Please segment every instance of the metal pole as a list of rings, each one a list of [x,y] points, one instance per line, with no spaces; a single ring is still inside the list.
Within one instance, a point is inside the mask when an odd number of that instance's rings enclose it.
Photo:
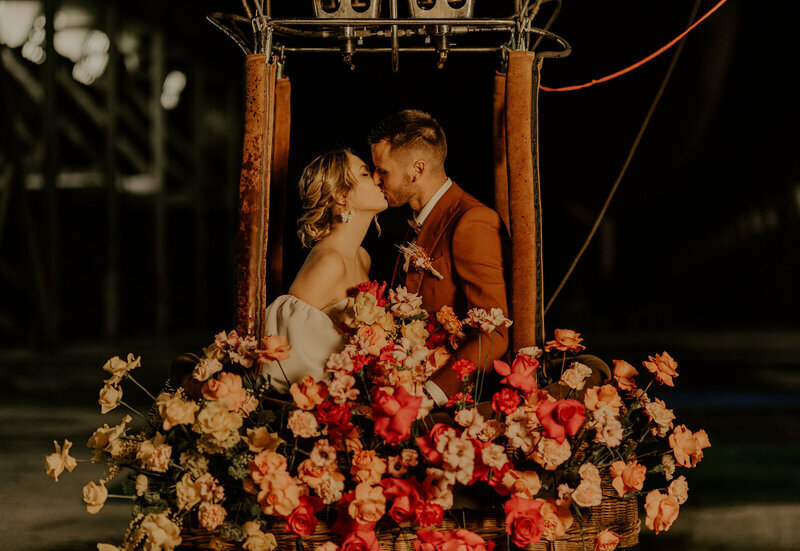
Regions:
[[[42,171],[44,179],[44,202],[43,219],[45,231],[45,280],[44,295],[40,298],[46,305],[43,326],[45,343],[53,346],[56,342],[61,312],[58,297],[58,207],[57,184],[59,169],[58,132],[56,73],[58,60],[54,45],[54,24],[58,0],[46,0],[45,5],[46,26],[44,78],[45,98],[43,114],[45,149]]]
[[[203,62],[201,56],[196,56],[192,66],[192,72],[193,78],[188,82],[192,92],[194,131],[192,145],[194,172],[194,186],[193,190],[195,227],[195,301],[196,315],[195,326],[205,329],[208,317],[207,299],[209,295],[208,284],[208,278],[201,275],[206,273],[208,269],[208,248],[209,238],[206,203],[207,185],[207,172],[204,168],[203,154],[206,149],[208,130],[204,123],[204,114],[206,107],[203,77],[204,73]]]
[[[168,319],[168,285],[166,209],[165,175],[166,171],[166,156],[165,152],[166,134],[164,115],[160,102],[164,77],[164,34],[160,31],[155,31],[152,40],[150,77],[151,83],[151,95],[150,104],[151,126],[152,172],[155,187],[154,222],[154,247],[156,279],[155,305],[156,309],[156,332],[159,337],[165,336]]]
[[[107,261],[105,283],[105,337],[117,337],[119,328],[119,293],[120,271],[120,205],[117,177],[116,152],[117,86],[119,54],[115,44],[117,21],[117,9],[115,3],[109,3],[106,8],[106,30],[110,40],[107,76],[106,105],[107,116],[106,137],[105,174],[107,213]]]

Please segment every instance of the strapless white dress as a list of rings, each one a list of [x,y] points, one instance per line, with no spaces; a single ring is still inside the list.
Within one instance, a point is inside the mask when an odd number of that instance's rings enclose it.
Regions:
[[[323,379],[326,362],[332,353],[341,351],[347,342],[335,324],[334,320],[347,304],[347,297],[321,310],[310,305],[289,294],[279,296],[266,308],[265,327],[265,334],[285,336],[292,348],[288,359],[281,362],[286,379],[277,362],[265,364],[262,369],[262,374],[270,376],[273,389],[283,393],[288,393],[287,377],[290,383],[300,382],[305,376],[310,375],[316,380]]]

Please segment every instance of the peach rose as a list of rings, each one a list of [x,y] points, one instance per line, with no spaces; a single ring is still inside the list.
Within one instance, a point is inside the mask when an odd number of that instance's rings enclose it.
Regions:
[[[711,446],[708,437],[704,430],[699,430],[693,434],[685,425],[680,425],[673,430],[673,432],[669,437],[669,443],[674,453],[677,464],[686,467],[694,467],[703,457],[703,449]]]
[[[223,365],[218,359],[205,357],[200,360],[193,370],[192,377],[196,380],[201,381],[205,381],[223,369]]]
[[[416,320],[402,326],[401,331],[402,336],[410,340],[417,340],[421,342],[426,341],[429,335],[428,330],[427,332],[425,322],[421,320]]]
[[[223,523],[227,513],[225,509],[221,505],[207,502],[202,503],[198,509],[198,519],[201,526],[207,530],[213,531]]]
[[[386,472],[387,466],[386,461],[378,456],[376,450],[361,450],[354,453],[352,459],[351,473],[357,483],[362,483],[370,485],[378,484],[382,476]]]
[[[571,457],[571,447],[569,441],[566,439],[560,444],[554,439],[544,437],[539,440],[536,450],[531,457],[546,470],[552,471]]]
[[[647,494],[645,504],[646,517],[645,522],[646,526],[657,534],[663,531],[668,531],[678,515],[680,506],[675,496],[662,494],[659,490],[654,490]]]
[[[206,382],[202,389],[203,397],[211,401],[223,401],[228,405],[228,410],[233,411],[240,409],[247,398],[247,394],[244,390],[241,377],[234,373],[224,372],[219,374],[218,379],[211,379]]]
[[[357,345],[361,352],[372,355],[380,355],[382,349],[389,344],[386,338],[386,330],[378,323],[373,325],[364,325],[359,328],[351,342]]]
[[[684,504],[688,499],[688,484],[684,476],[681,476],[672,481],[668,488],[668,494],[675,497],[680,505]]]
[[[311,438],[319,435],[318,421],[313,414],[307,411],[295,410],[290,414],[287,422],[287,426],[293,433],[296,437],[305,438]]]
[[[585,346],[580,344],[582,341],[581,334],[569,329],[555,329],[555,339],[546,343],[545,350],[549,352],[553,349],[564,352],[570,351],[575,352],[585,349]]]
[[[649,356],[649,361],[644,361],[643,364],[655,377],[659,382],[668,386],[674,386],[673,377],[678,377],[677,369],[678,365],[674,360],[667,352],[663,352],[661,355]]]
[[[307,375],[302,379],[300,384],[294,383],[290,386],[290,392],[295,401],[295,403],[300,409],[309,411],[312,410],[326,399],[328,395],[327,385],[323,382],[318,382],[312,377]]]
[[[62,448],[55,440],[54,443],[56,452],[45,457],[46,470],[46,474],[58,482],[58,477],[65,469],[71,473],[77,466],[77,460],[69,455],[69,451],[73,444],[69,440],[65,440]]]
[[[605,405],[609,406],[618,413],[623,404],[621,398],[613,386],[608,384],[597,387],[592,387],[587,389],[585,394],[584,401],[586,408],[590,410],[596,410]]]
[[[248,428],[244,440],[247,445],[249,450],[255,453],[258,453],[264,450],[275,451],[284,440],[280,439],[277,432],[270,433],[266,427],[257,427],[255,428]]]
[[[665,402],[657,398],[645,405],[645,409],[650,418],[657,426],[651,429],[652,435],[662,437],[666,436],[669,430],[673,428],[673,421],[675,417],[673,410],[667,409]]]
[[[620,542],[620,538],[618,534],[607,529],[599,533],[595,537],[595,551],[614,551],[618,546]]]
[[[285,336],[269,335],[262,338],[256,352],[261,363],[279,361],[283,361],[289,358],[289,352],[292,347]]]
[[[363,523],[377,522],[385,513],[385,508],[386,500],[383,494],[383,488],[380,486],[372,486],[367,483],[359,483],[356,487],[354,497],[349,506],[348,511],[350,515],[355,521]]]
[[[167,551],[172,551],[183,542],[180,536],[180,527],[171,520],[163,513],[158,514],[150,514],[145,517],[140,526],[140,532],[146,539],[149,544],[148,549]]]
[[[587,366],[579,362],[571,362],[569,369],[564,370],[559,381],[572,389],[579,391],[583,389],[585,384],[585,380],[592,374],[591,369]]]
[[[230,411],[227,402],[223,401],[213,401],[207,403],[197,416],[194,430],[204,434],[209,434],[219,441],[225,440],[232,431],[236,431],[241,427],[243,422],[242,417]]]
[[[504,474],[502,480],[502,485],[509,490],[514,495],[527,499],[533,499],[540,490],[541,486],[540,478],[537,472],[533,471],[518,471],[511,469]]]
[[[555,500],[540,500],[536,500],[542,502],[540,513],[543,524],[543,538],[552,541],[557,540],[563,536],[572,525],[574,521],[568,506],[559,505]]]
[[[632,377],[638,375],[638,371],[630,364],[623,360],[613,360],[614,367],[613,371],[613,375],[618,385],[621,390],[630,391],[634,390],[637,387]]]
[[[445,305],[440,308],[435,317],[447,332],[451,334],[456,334],[462,331],[462,323],[455,314],[452,307]]]
[[[172,452],[172,447],[165,443],[165,436],[159,432],[154,437],[148,440],[141,442],[137,451],[136,459],[140,461],[143,468],[151,470],[155,472],[166,472]]]
[[[192,401],[183,400],[178,392],[173,394],[163,393],[158,396],[156,403],[158,407],[159,413],[163,420],[163,429],[168,430],[177,425],[189,424],[193,424],[195,420],[195,415],[201,406]]]
[[[253,459],[247,467],[251,477],[256,484],[260,484],[264,478],[268,478],[274,473],[285,472],[287,464],[286,457],[268,449],[265,449],[253,458]]]
[[[110,359],[105,363],[102,369],[112,375],[104,381],[106,384],[117,385],[128,372],[136,368],[141,366],[141,358],[129,353],[127,357],[127,361],[123,361],[117,356]]]
[[[262,479],[260,483],[260,490],[257,497],[257,501],[260,505],[263,513],[266,515],[274,515],[289,516],[300,504],[300,497],[301,493],[300,488],[294,479],[285,471],[278,471]]]
[[[103,507],[108,497],[108,491],[105,486],[105,481],[101,480],[99,485],[94,483],[93,481],[84,486],[83,491],[83,501],[85,502],[87,511],[91,514],[97,514]]]
[[[116,408],[119,404],[122,398],[123,394],[121,389],[117,387],[105,384],[103,388],[100,390],[98,402],[101,406],[101,413],[104,414]]]
[[[621,461],[615,461],[610,468],[610,472],[613,479],[612,484],[620,497],[637,490],[642,490],[647,471],[647,467],[639,464],[635,461],[628,463]]]

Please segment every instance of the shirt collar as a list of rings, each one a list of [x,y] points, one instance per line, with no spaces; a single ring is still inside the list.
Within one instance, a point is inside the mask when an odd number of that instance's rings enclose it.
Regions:
[[[444,184],[437,191],[414,218],[415,223],[420,227],[422,226],[436,204],[450,187],[452,186],[452,181],[449,177]]]

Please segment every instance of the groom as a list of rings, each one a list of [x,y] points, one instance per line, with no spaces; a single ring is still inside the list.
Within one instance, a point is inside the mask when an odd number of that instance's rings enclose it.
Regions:
[[[375,126],[368,137],[375,169],[374,177],[392,207],[407,205],[415,212],[405,243],[415,241],[429,256],[432,269],[416,270],[411,267],[404,273],[402,256],[398,258],[393,275],[392,287],[403,283],[410,292],[421,294],[424,309],[433,314],[445,305],[452,306],[457,316],[462,319],[470,308],[501,308],[506,316],[508,311],[503,259],[503,235],[506,230],[497,213],[460,188],[446,175],[444,165],[447,152],[446,138],[440,125],[430,114],[418,110],[403,110],[385,119]],[[499,328],[492,338],[477,331],[455,354],[455,359],[467,359],[479,365],[492,365],[492,361],[503,356],[509,344],[508,328]],[[461,384],[449,364],[434,373],[425,387],[439,406],[459,390]]]

